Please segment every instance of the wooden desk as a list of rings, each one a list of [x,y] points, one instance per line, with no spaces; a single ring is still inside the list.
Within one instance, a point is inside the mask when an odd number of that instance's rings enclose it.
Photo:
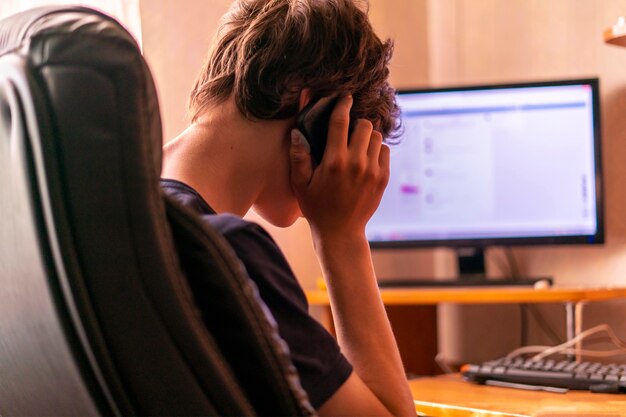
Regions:
[[[521,417],[568,417],[572,416],[599,417],[626,417],[626,394],[595,394],[584,391],[571,391],[565,394],[560,394],[476,385],[462,381],[460,375],[456,374],[410,380],[410,385],[418,413],[429,416],[462,417],[512,416]]]

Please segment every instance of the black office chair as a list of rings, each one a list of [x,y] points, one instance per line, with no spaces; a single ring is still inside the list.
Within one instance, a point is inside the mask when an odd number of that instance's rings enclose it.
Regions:
[[[0,415],[314,415],[277,329],[238,260],[225,242],[192,214],[162,196],[158,183],[161,159],[161,128],[157,99],[151,75],[133,39],[115,20],[86,8],[37,8],[0,21]],[[202,296],[211,310],[202,317],[194,303]]]

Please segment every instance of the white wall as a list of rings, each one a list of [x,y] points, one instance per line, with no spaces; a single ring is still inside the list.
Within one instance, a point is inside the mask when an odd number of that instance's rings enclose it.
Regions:
[[[140,0],[143,34],[143,42],[144,54],[153,73],[159,94],[165,141],[173,138],[186,127],[187,98],[197,74],[203,62],[211,39],[218,27],[218,19],[228,10],[229,0],[185,0],[180,2],[164,0]]]

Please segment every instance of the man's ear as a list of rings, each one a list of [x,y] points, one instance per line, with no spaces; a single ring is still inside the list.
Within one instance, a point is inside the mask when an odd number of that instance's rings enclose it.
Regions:
[[[299,100],[299,105],[298,112],[301,112],[311,100],[311,89],[309,88],[305,88],[301,90]]]

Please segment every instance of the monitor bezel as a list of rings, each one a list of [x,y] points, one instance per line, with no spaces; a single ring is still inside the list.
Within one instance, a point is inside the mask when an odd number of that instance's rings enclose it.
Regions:
[[[605,243],[604,202],[604,186],[602,162],[601,125],[601,119],[599,89],[599,78],[582,78],[578,79],[568,79],[499,84],[485,84],[452,86],[414,89],[396,89],[396,95],[409,94],[423,94],[443,92],[454,92],[519,88],[577,85],[590,85],[592,94],[594,146],[596,219],[597,231],[594,235],[531,236],[519,237],[490,237],[463,239],[428,239],[420,240],[368,241],[372,249],[444,247],[457,248],[469,247],[484,248],[492,246],[564,245],[579,244],[586,244],[590,245],[601,244]]]

